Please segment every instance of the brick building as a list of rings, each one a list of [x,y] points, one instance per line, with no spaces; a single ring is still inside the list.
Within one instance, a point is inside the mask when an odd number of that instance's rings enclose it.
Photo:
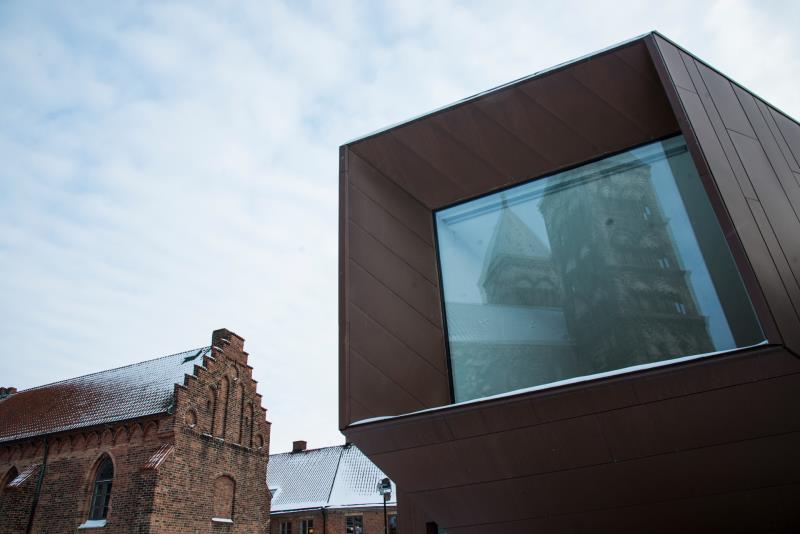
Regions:
[[[380,534],[387,530],[389,534],[397,534],[398,525],[396,489],[392,483],[391,496],[387,502],[387,515],[385,524],[382,495],[378,492],[377,484],[387,476],[365,456],[358,448],[350,444],[307,450],[305,441],[295,441],[291,452],[270,455],[267,479],[271,496],[271,534]]]
[[[4,388],[0,401],[0,530],[4,533],[73,532],[96,528],[113,533],[261,533],[268,531],[269,501],[264,476],[267,464],[270,429],[243,346],[244,339],[225,329],[215,331],[209,346],[22,391]]]

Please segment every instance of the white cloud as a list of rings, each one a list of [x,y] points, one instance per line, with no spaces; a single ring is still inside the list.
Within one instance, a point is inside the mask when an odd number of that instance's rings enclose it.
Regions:
[[[2,385],[30,386],[206,344],[213,328],[227,326],[245,337],[273,427],[273,450],[286,450],[293,439],[307,439],[313,447],[342,441],[337,429],[337,147],[348,139],[652,29],[658,29],[794,116],[800,116],[800,93],[796,89],[800,42],[792,22],[798,20],[796,3],[715,2],[527,2],[489,3],[411,0],[381,4],[368,2],[304,3],[255,2],[242,5],[179,2],[119,5],[4,3],[0,8],[0,151],[0,330],[7,354],[0,360]]]

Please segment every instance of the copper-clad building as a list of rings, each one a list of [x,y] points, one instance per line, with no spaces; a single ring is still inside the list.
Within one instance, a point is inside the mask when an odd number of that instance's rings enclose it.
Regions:
[[[653,33],[480,94],[434,112],[343,145],[340,150],[340,426],[345,435],[398,484],[402,533],[449,532],[785,531],[800,527],[796,496],[800,486],[800,360],[800,124],[661,35]]]

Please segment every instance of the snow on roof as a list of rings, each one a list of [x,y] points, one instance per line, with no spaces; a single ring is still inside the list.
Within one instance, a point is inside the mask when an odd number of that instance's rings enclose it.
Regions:
[[[118,368],[99,372],[21,391],[0,400],[0,442],[9,441],[44,434],[109,423],[167,412],[173,401],[175,383],[183,384],[185,374],[192,374],[195,363],[202,365],[203,357],[210,353],[210,347],[203,347]]]
[[[382,506],[383,500],[377,489],[377,483],[387,476],[376,466],[354,445],[342,445],[296,452],[275,454],[270,456],[267,472],[267,483],[273,493],[271,508],[272,513],[315,508],[337,508],[375,506]],[[388,504],[396,505],[396,488],[392,484],[392,497]]]

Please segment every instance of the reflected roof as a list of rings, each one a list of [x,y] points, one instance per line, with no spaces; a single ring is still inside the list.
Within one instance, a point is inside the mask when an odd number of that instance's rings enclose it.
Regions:
[[[536,307],[469,303],[459,303],[447,302],[447,327],[450,342],[489,343],[494,345],[507,344],[512,345],[521,344],[572,345],[567,329],[565,317],[561,309]]]

